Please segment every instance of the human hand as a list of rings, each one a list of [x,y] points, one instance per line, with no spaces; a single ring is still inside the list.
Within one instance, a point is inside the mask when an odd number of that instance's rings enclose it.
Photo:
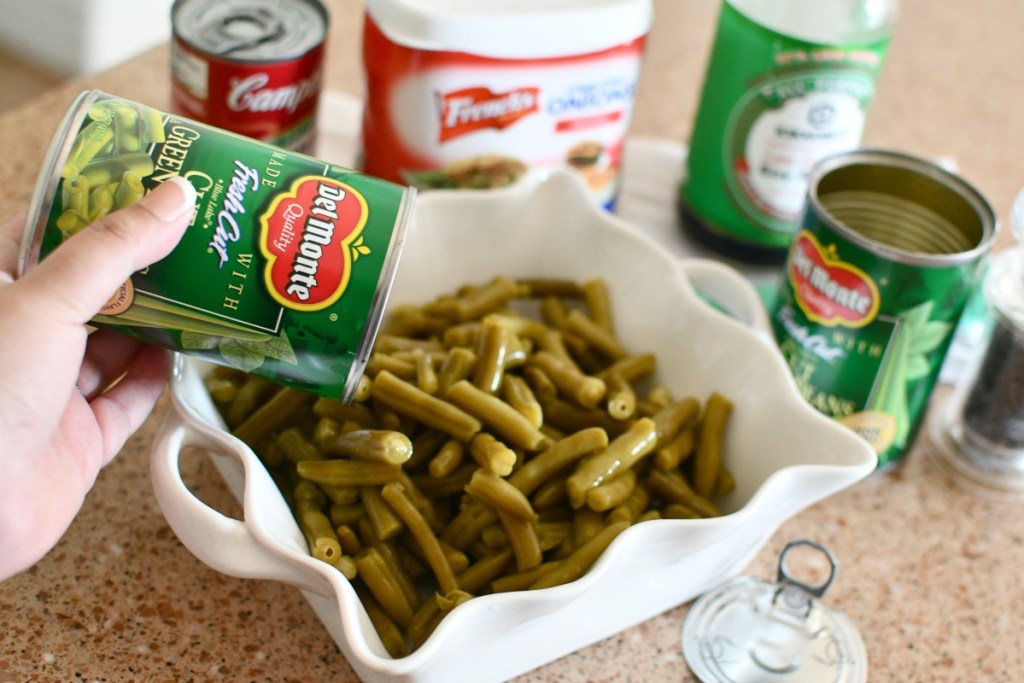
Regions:
[[[0,227],[0,543],[0,580],[31,566],[56,544],[81,506],[100,469],[110,461],[151,412],[167,381],[170,361],[166,352],[107,329],[88,334],[85,324],[131,274],[166,256],[181,238],[194,210],[195,190],[187,181],[176,177],[151,191],[137,204],[104,217],[70,239],[20,279],[14,280],[23,221],[16,218]]]

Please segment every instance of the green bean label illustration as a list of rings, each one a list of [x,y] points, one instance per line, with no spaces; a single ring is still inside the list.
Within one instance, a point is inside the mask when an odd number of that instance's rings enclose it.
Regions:
[[[83,94],[72,108],[50,154],[51,169],[39,186],[54,189],[38,206],[38,258],[43,258],[63,241],[107,213],[135,202],[161,182],[178,175],[197,187],[196,215],[178,246],[165,259],[135,274],[116,292],[94,321],[98,326],[110,326],[159,345],[227,365],[288,385],[337,399],[349,395],[365,363],[397,264],[411,193],[403,187],[132,102],[93,91]]]

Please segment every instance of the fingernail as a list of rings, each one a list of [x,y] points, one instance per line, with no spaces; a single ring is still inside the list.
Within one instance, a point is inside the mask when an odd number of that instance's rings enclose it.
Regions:
[[[162,222],[169,222],[178,218],[187,211],[191,213],[194,209],[196,198],[196,190],[192,184],[179,176],[173,176],[149,193],[145,197],[139,204]]]

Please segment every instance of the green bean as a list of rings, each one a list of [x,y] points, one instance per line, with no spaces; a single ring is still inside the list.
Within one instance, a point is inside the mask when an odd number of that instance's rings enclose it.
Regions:
[[[508,476],[512,471],[517,459],[515,452],[486,432],[481,432],[471,439],[468,449],[471,456],[481,467],[499,476]]]
[[[501,385],[501,396],[504,401],[523,416],[533,426],[539,429],[544,425],[543,410],[526,381],[521,376],[508,374],[504,378]]]
[[[656,360],[653,354],[645,353],[634,355],[629,355],[617,360],[596,375],[603,379],[612,374],[617,375],[629,382],[634,382],[652,375],[656,368]]]
[[[406,525],[423,551],[442,591],[446,593],[458,588],[452,568],[440,547],[439,541],[422,516],[405,494],[403,487],[396,483],[391,483],[384,486],[381,492],[384,498]]]
[[[343,506],[353,505],[361,501],[360,487],[354,486],[341,486],[319,483],[319,487],[334,505]]]
[[[543,321],[552,327],[559,330],[564,330],[568,313],[567,307],[561,298],[554,296],[546,296],[541,299],[540,314]]]
[[[681,503],[668,503],[661,512],[664,519],[700,519],[704,517],[701,513],[686,505]]]
[[[568,313],[565,322],[565,330],[567,334],[571,334],[585,341],[588,346],[596,351],[603,357],[614,361],[624,358],[626,354],[622,347],[614,337],[611,332],[578,310],[573,310]]]
[[[414,352],[416,374],[415,372],[415,380],[418,388],[428,394],[436,394],[438,388],[439,382],[437,374],[430,356],[422,350],[418,350]]]
[[[504,573],[513,558],[511,549],[505,549],[496,553],[482,557],[457,575],[456,580],[462,590],[474,593],[478,593]]]
[[[357,585],[356,592],[369,618],[389,655],[395,658],[400,658],[409,654],[409,649],[404,635],[401,630],[381,606],[374,596],[367,590]]]
[[[479,466],[474,462],[465,462],[450,474],[443,477],[434,477],[429,475],[413,477],[419,489],[432,498],[445,498],[460,494],[468,483],[472,474]]]
[[[692,425],[682,429],[666,443],[658,447],[654,457],[654,466],[663,471],[669,471],[675,469],[691,455],[694,451],[696,440],[695,431]]]
[[[629,526],[627,522],[618,522],[604,527],[595,535],[578,548],[554,569],[540,576],[529,588],[534,589],[540,589],[571,582],[581,577],[591,568],[598,558],[617,536]]]
[[[542,484],[532,496],[531,501],[534,509],[540,511],[552,509],[566,501],[568,497],[565,486],[565,478],[553,477]]]
[[[536,298],[552,297],[556,298],[579,299],[584,296],[584,291],[580,284],[573,280],[549,278],[528,278],[518,280],[519,285],[525,288],[525,295]]]
[[[607,393],[606,410],[613,419],[624,420],[631,418],[636,410],[636,394],[629,382],[616,373],[612,373],[606,379]]]
[[[390,619],[404,629],[408,627],[413,616],[414,609],[400,589],[390,567],[384,560],[376,548],[370,547],[363,550],[355,558],[359,576]]]
[[[484,391],[493,394],[497,392],[504,375],[507,357],[510,355],[511,337],[503,326],[493,321],[485,321],[482,326],[477,348],[478,361],[475,368],[471,384]]]
[[[489,504],[497,510],[529,520],[536,521],[537,515],[526,496],[507,480],[482,468],[475,472],[470,482],[465,489],[467,493]]]
[[[544,446],[549,440],[523,416],[502,400],[479,389],[466,380],[459,380],[445,391],[444,397],[454,405],[471,415],[487,426],[513,446],[533,452]]]
[[[518,571],[525,571],[540,565],[544,559],[537,533],[536,523],[526,518],[507,513],[502,509],[496,507],[496,512],[508,538],[509,545],[515,558]]]
[[[636,485],[637,476],[634,470],[630,469],[615,477],[589,490],[586,497],[586,506],[596,511],[604,512],[610,510],[626,500]]]
[[[715,484],[714,496],[724,496],[728,495],[734,491],[736,486],[736,481],[730,470],[723,465],[720,465],[718,477]]]
[[[367,363],[365,370],[366,374],[373,378],[383,371],[386,371],[405,381],[410,382],[415,381],[417,372],[416,365],[411,362],[399,359],[391,355],[380,353],[372,353]]]
[[[360,503],[355,504],[333,504],[329,507],[328,514],[332,524],[336,527],[344,525],[353,525],[359,523],[366,515],[365,507]]]
[[[699,427],[696,450],[693,467],[693,487],[696,493],[705,498],[709,497],[713,492],[719,472],[726,429],[732,409],[732,403],[718,392],[711,394],[706,403],[704,416]]]
[[[236,428],[258,407],[263,398],[277,389],[276,385],[265,379],[254,376],[248,376],[239,388],[233,401],[222,411],[227,425],[231,428]]]
[[[414,578],[423,574],[423,568],[417,559],[406,552],[402,545],[393,540],[386,540],[378,537],[367,515],[358,521],[358,527],[365,547],[371,547],[378,553],[380,560],[388,569],[388,574],[404,597],[405,601],[414,609],[418,608],[421,602],[421,595]]]
[[[405,434],[390,430],[357,429],[353,431],[342,433],[322,444],[323,451],[334,456],[341,456],[364,460],[400,465],[410,459],[413,449],[412,442]]]
[[[511,475],[508,482],[528,496],[540,485],[568,466],[588,454],[606,447],[609,442],[607,432],[597,427],[591,427],[582,429],[552,444]]]
[[[663,472],[659,470],[652,470],[647,479],[647,483],[650,489],[670,501],[686,505],[706,517],[716,517],[722,514],[720,509],[706,497],[701,495],[692,488],[678,471],[668,472]]]
[[[452,404],[424,392],[384,370],[374,381],[373,395],[400,413],[408,415],[427,425],[444,432],[462,441],[467,441],[483,427],[479,420]]]
[[[333,459],[328,460],[299,462],[296,466],[299,475],[314,482],[342,486],[366,486],[381,485],[398,480],[401,471],[400,467],[387,463],[368,461]]]
[[[451,385],[459,381],[470,377],[476,365],[478,359],[475,353],[468,349],[459,347],[449,350],[438,372],[438,383],[436,389],[436,394],[443,395]]]
[[[632,467],[638,460],[651,452],[656,444],[656,432],[654,419],[640,418],[633,423],[629,430],[612,441],[605,450],[579,465],[576,470],[567,480],[566,486],[572,508],[580,508],[585,502],[588,491],[620,473]]]
[[[293,462],[299,462],[313,460],[324,460],[327,456],[311,441],[305,435],[302,431],[296,428],[289,428],[279,433],[276,441],[287,459]]]
[[[398,535],[405,526],[402,521],[387,502],[383,498],[380,487],[370,486],[362,486],[360,490],[361,500],[366,512],[367,519],[373,527],[376,537],[382,540],[388,540]]]
[[[609,292],[606,283],[600,279],[593,279],[582,283],[581,289],[592,321],[609,335],[614,333],[614,323]]]
[[[486,285],[472,289],[459,296],[443,302],[432,310],[452,320],[461,322],[481,317],[504,306],[510,299],[523,296],[527,291],[511,279],[503,277],[496,277]]]
[[[634,487],[627,498],[609,512],[606,519],[608,523],[624,522],[631,523],[635,523],[643,512],[648,509],[650,502],[650,495],[645,484],[639,482]]]
[[[551,380],[557,388],[560,394],[566,396],[583,408],[594,408],[605,395],[607,387],[603,381],[595,377],[585,375],[551,352],[545,351],[539,351],[529,359],[528,364],[540,368]]]
[[[548,561],[530,569],[512,574],[507,574],[495,579],[491,583],[491,590],[495,593],[507,592],[525,590],[529,589],[541,576],[550,572],[558,567],[563,561]]]
[[[450,474],[462,464],[466,449],[464,444],[453,439],[449,439],[441,448],[437,453],[430,461],[428,466],[428,470],[431,476],[438,478],[444,477]]]
[[[696,421],[700,413],[700,404],[698,400],[692,397],[688,397],[672,402],[657,412],[653,417],[656,427],[657,437],[659,444],[672,437],[680,430]]]
[[[309,394],[291,388],[285,387],[278,390],[264,403],[257,409],[241,424],[234,431],[234,435],[245,442],[252,444],[260,444],[273,433],[301,412],[305,411],[313,401],[313,397]]]
[[[367,406],[354,404],[344,404],[337,400],[320,397],[313,403],[313,414],[322,417],[330,417],[340,422],[344,422],[350,420],[365,428],[379,428],[376,418]]]
[[[336,526],[335,531],[342,549],[342,552],[350,556],[354,556],[361,551],[363,547],[358,535],[352,526],[344,524]]]

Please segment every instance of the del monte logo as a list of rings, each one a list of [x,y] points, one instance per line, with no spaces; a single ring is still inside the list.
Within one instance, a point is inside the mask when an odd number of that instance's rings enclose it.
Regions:
[[[792,285],[796,302],[809,320],[828,326],[862,327],[873,321],[879,310],[879,292],[876,284],[868,275],[858,268],[834,257],[834,249],[824,249],[812,233],[800,231],[792,244],[788,268],[788,276]]]
[[[261,218],[260,248],[268,261],[264,274],[267,289],[271,296],[285,307],[301,311],[318,311],[332,305],[341,297],[348,285],[354,261],[361,255],[370,254],[369,248],[362,243],[362,232],[367,220],[367,204],[362,195],[349,186],[331,178],[320,176],[305,176],[296,180],[288,191],[277,196]]]

